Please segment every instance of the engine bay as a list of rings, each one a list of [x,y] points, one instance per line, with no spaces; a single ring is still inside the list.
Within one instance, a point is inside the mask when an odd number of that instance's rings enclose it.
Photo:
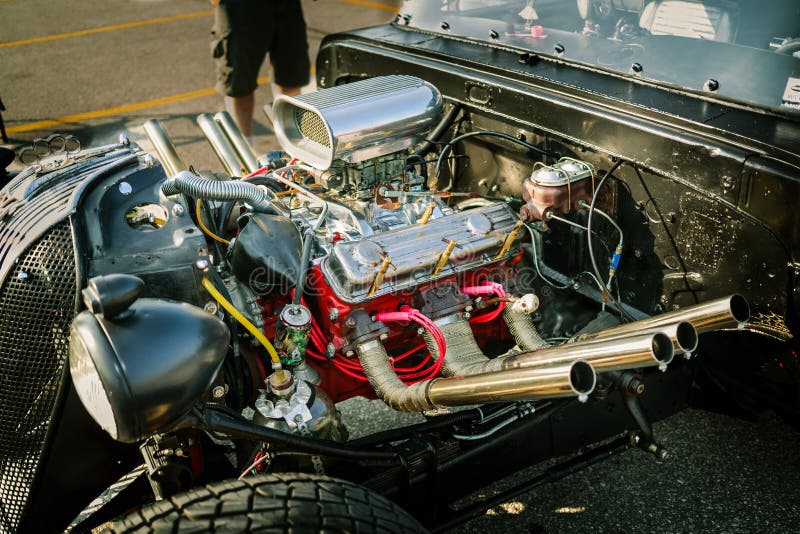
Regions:
[[[526,418],[571,406],[570,425],[583,425],[609,402],[610,391],[620,391],[624,400],[619,406],[638,428],[617,446],[636,446],[664,458],[639,400],[646,382],[656,384],[657,399],[675,409],[687,393],[687,367],[696,355],[699,333],[752,328],[748,300],[734,293],[687,304],[685,293],[652,286],[664,268],[632,220],[662,216],[655,204],[632,203],[631,184],[619,175],[640,172],[632,162],[555,142],[446,101],[434,85],[413,76],[387,75],[340,85],[297,97],[278,97],[272,111],[283,150],[257,157],[227,114],[201,115],[197,121],[228,174],[196,171],[182,161],[158,120],[144,125],[159,161],[123,138],[116,144],[47,160],[16,178],[7,191],[6,217],[65,176],[88,176],[75,223],[88,286],[82,291],[84,309],[72,323],[69,365],[76,392],[91,417],[117,441],[139,444],[154,495],[160,499],[209,480],[253,474],[303,471],[353,478],[388,492],[399,477],[431,469],[425,452],[409,445],[410,467],[395,472],[398,456],[389,445],[405,436],[403,428],[352,442],[337,403],[355,397],[378,398],[396,411],[425,414],[427,427],[456,429],[435,445],[437,459],[473,455],[471,446]],[[598,436],[605,437],[614,425],[604,425]]]

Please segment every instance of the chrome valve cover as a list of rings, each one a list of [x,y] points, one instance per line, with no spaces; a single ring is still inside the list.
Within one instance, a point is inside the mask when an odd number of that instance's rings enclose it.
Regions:
[[[341,241],[334,244],[329,255],[322,263],[321,267],[327,283],[341,299],[349,303],[357,303],[385,294],[413,288],[421,284],[493,263],[512,256],[520,250],[519,242],[523,236],[517,234],[504,254],[498,257],[506,240],[519,221],[517,214],[505,204],[498,203],[485,207],[457,213],[435,219],[424,225],[419,224],[380,233],[352,241]],[[437,273],[437,269],[451,241],[456,244]],[[390,260],[381,282],[379,277],[386,258]]]

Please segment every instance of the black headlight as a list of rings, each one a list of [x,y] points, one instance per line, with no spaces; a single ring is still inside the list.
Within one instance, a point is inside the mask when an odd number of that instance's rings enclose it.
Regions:
[[[142,298],[124,307],[114,306],[115,315],[108,318],[108,307],[105,314],[96,306],[79,314],[72,323],[70,345],[70,371],[78,394],[90,415],[116,440],[134,443],[155,432],[168,428],[188,413],[210,386],[220,367],[227,351],[229,331],[222,321],[198,308],[187,304]],[[87,292],[96,294],[101,282],[93,280]]]

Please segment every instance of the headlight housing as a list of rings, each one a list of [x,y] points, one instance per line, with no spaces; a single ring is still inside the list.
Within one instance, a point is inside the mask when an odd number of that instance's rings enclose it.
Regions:
[[[186,415],[209,389],[224,360],[229,342],[229,331],[222,321],[198,308],[187,304],[146,298],[136,300],[137,291],[132,292],[124,277],[135,278],[128,275],[114,275],[113,281],[93,279],[83,294],[91,309],[78,314],[72,323],[70,342],[70,370],[77,393],[92,418],[115,439],[124,442],[136,442],[158,431],[166,430]],[[118,295],[114,293],[115,288],[124,288],[128,295],[124,307]]]

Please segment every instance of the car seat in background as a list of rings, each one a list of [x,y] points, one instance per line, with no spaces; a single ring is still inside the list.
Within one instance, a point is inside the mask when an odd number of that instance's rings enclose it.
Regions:
[[[738,22],[739,9],[735,3],[724,1],[676,0],[657,0],[646,3],[639,19],[639,26],[654,35],[670,35],[732,43],[735,39]]]

